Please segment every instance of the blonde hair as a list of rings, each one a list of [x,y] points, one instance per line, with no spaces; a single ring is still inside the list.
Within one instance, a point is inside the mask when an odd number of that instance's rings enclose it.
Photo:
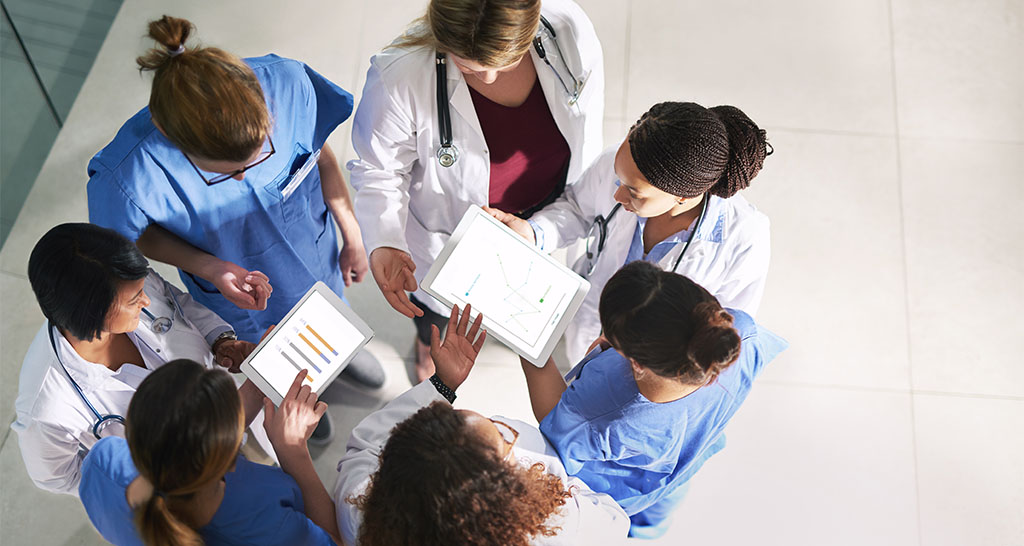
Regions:
[[[271,122],[261,87],[252,69],[238,57],[217,48],[207,47],[186,48],[185,43],[196,28],[188,20],[165,16],[148,24],[148,36],[160,44],[135,60],[141,70],[153,70],[154,75],[149,104],[151,116],[169,140],[184,152],[199,158],[222,161],[246,161],[260,148],[270,132]]]
[[[484,66],[497,68],[507,66],[521,59],[528,51],[536,34],[540,20],[540,0],[431,0],[425,15],[412,23],[406,33],[390,47],[413,47],[422,46],[477,62]]]

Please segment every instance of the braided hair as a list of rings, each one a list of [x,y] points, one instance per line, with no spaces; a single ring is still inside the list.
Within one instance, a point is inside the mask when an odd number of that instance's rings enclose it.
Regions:
[[[740,110],[732,106],[718,106],[708,109],[695,103],[683,102],[662,102],[654,106],[633,125],[628,136],[632,157],[640,171],[654,187],[678,197],[691,198],[707,193],[726,198],[747,187],[761,169],[766,156],[770,154],[765,131],[761,129]]]

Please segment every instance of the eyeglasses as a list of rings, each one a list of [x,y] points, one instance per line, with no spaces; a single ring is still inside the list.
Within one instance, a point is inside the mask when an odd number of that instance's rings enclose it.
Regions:
[[[509,425],[503,422],[492,419],[488,419],[494,424],[501,435],[506,446],[505,451],[502,455],[506,460],[512,453],[513,448],[519,436],[519,432]]]
[[[225,173],[208,180],[187,154],[183,154],[197,173],[209,187],[210,186],[223,182],[247,171],[268,160],[276,151],[272,141],[269,136],[267,139],[270,147],[269,151],[262,151],[254,162],[230,173]]]

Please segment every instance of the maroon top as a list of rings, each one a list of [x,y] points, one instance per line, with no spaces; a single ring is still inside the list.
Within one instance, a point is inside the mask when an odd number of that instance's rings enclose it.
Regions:
[[[517,107],[507,107],[491,101],[470,87],[470,92],[490,154],[489,204],[493,207],[518,214],[540,203],[564,184],[570,158],[569,146],[559,130],[546,103],[543,91],[538,79],[524,103]]]

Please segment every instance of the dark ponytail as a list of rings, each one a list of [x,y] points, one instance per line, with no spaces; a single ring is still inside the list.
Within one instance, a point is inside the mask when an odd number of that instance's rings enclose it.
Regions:
[[[747,187],[760,170],[767,153],[766,132],[758,127],[740,110],[731,106],[719,106],[709,109],[695,103],[683,102],[663,102],[655,105],[634,124],[627,137],[632,157],[640,171],[654,187],[678,197],[691,198],[707,193],[726,198]]]
[[[170,362],[149,374],[133,396],[126,414],[126,438],[133,461],[140,475],[154,487],[154,493],[135,511],[136,527],[143,542],[148,545],[202,545],[202,539],[195,530],[199,524],[190,520],[188,507],[197,491],[224,476],[235,461],[242,438],[243,422],[241,403],[235,383],[223,369],[208,369],[193,361],[182,359]]]
[[[171,142],[182,151],[192,156],[210,160],[239,162],[246,161],[260,149],[270,132],[271,122],[261,86],[252,69],[237,56],[213,47],[185,47],[186,42],[196,28],[187,20],[166,15],[148,24],[148,36],[160,44],[136,59],[139,69],[154,71],[149,107],[152,118]]]
[[[732,325],[733,319],[710,293],[687,277],[662,270],[648,262],[636,261],[625,266],[608,281],[601,295],[599,307],[602,328],[607,339],[625,355],[660,376],[675,379],[685,384],[702,386],[712,383],[722,371],[735,362],[739,355],[741,342],[739,334]]]

